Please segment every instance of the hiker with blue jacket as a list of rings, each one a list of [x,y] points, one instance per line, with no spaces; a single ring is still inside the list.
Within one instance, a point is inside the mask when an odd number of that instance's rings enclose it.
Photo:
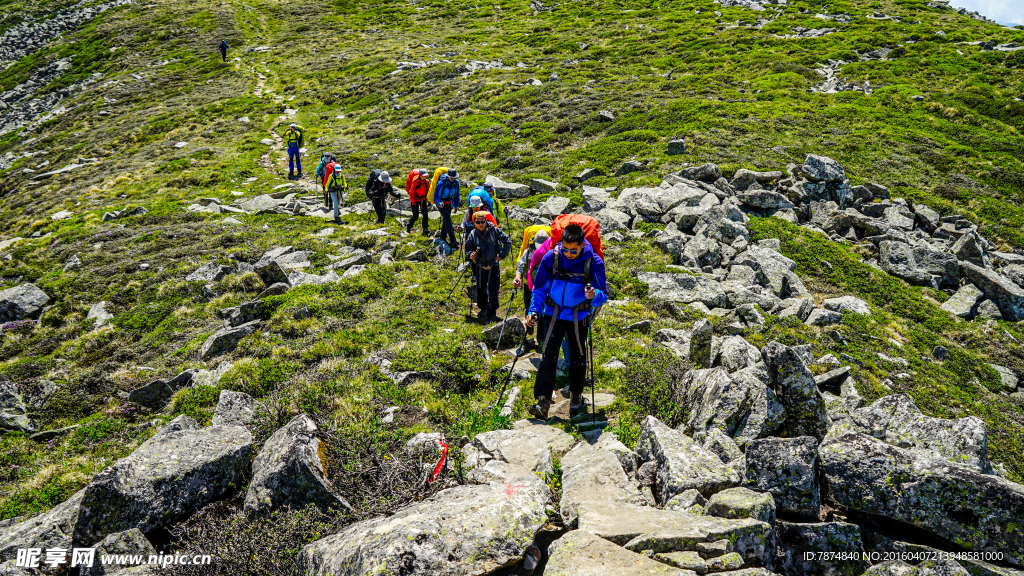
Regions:
[[[477,284],[477,303],[480,310],[477,317],[493,321],[499,320],[496,313],[499,308],[500,262],[509,255],[512,245],[511,238],[487,220],[488,213],[481,211],[474,215],[474,229],[467,234],[465,244],[465,252],[475,269],[475,280]]]
[[[222,61],[226,62],[226,54],[229,47],[226,41],[222,39],[219,45],[219,50],[222,55]]]
[[[461,205],[460,198],[460,186],[457,171],[453,169],[449,169],[446,174],[442,175],[437,182],[434,193],[434,202],[441,215],[442,222],[440,238],[448,243],[451,248],[455,249],[458,245],[457,239],[451,217],[453,211],[458,211]]]
[[[582,227],[572,224],[564,229],[560,243],[544,256],[536,272],[530,309],[526,325],[533,326],[542,314],[547,320],[547,333],[544,339],[543,356],[538,370],[534,388],[536,403],[529,408],[530,415],[547,420],[555,385],[559,345],[565,337],[568,341],[569,347],[570,412],[577,413],[583,408],[583,394],[586,378],[586,345],[593,309],[601,306],[608,300],[604,260],[593,251]]]

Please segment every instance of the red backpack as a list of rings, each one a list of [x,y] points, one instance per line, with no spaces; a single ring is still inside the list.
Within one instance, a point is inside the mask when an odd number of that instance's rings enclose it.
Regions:
[[[564,228],[572,224],[579,225],[584,231],[586,240],[590,242],[595,253],[603,259],[604,255],[600,234],[600,226],[598,221],[592,217],[586,215],[576,214],[559,215],[555,218],[551,226],[551,236],[550,238],[551,246],[555,246],[561,239]]]

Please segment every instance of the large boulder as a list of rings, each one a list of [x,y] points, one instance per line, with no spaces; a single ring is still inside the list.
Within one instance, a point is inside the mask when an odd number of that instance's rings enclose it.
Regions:
[[[819,513],[820,505],[817,469],[817,442],[813,437],[805,436],[797,438],[769,438],[754,440],[747,445],[746,456],[746,484],[750,488],[772,494],[779,512],[816,519]]]
[[[968,231],[959,238],[950,249],[950,252],[960,260],[965,261],[980,267],[989,268],[991,265],[987,252],[983,246],[983,241],[975,231]]]
[[[698,301],[709,308],[724,308],[728,302],[728,298],[716,280],[705,276],[681,273],[668,273],[640,272],[637,278],[649,286],[649,295],[652,299],[664,301],[690,304]]]
[[[152,555],[157,555],[156,550],[143,533],[137,528],[108,535],[93,547],[96,549],[95,560],[92,566],[82,569],[81,576],[104,576],[108,574],[129,574],[127,567],[115,564],[107,565],[98,560],[104,556],[118,555],[123,556],[139,556],[146,561]]]
[[[966,319],[972,318],[976,311],[977,304],[984,296],[983,292],[973,284],[968,283],[960,287],[955,294],[940,306],[940,308],[958,317]]]
[[[491,175],[487,175],[485,179],[485,184],[489,184],[493,185],[499,198],[524,198],[529,196],[531,192],[531,187],[525,184],[511,183],[507,183],[496,176]]]
[[[716,365],[723,367],[726,371],[731,373],[758,364],[762,361],[760,351],[741,336],[730,336],[722,341],[716,360]]]
[[[233,268],[223,265],[219,265],[214,262],[211,262],[204,265],[185,277],[185,281],[195,281],[208,282],[219,281],[227,275],[233,273]]]
[[[713,326],[710,321],[705,318],[697,321],[691,331],[689,360],[696,368],[710,368],[714,357],[712,353]]]
[[[256,332],[259,327],[261,321],[257,320],[239,326],[220,329],[213,334],[209,336],[200,349],[200,359],[205,360],[220,353],[233,351],[242,339]]]
[[[334,490],[326,476],[327,465],[324,459],[326,450],[317,436],[318,427],[305,413],[297,416],[271,436],[257,455],[252,465],[253,477],[245,497],[244,510],[249,513],[268,513],[284,506],[299,510],[309,504],[314,504],[322,510],[336,509],[352,512],[350,504]]]
[[[252,447],[252,435],[245,428],[237,426],[212,426],[201,430],[190,417],[180,416],[169,423],[127,457],[120,460],[94,476],[84,491],[81,505],[82,509],[74,529],[75,543],[93,543],[112,533],[138,528],[144,532],[166,527],[186,517],[205,504],[229,495],[247,480]]]
[[[870,308],[864,300],[853,296],[844,296],[840,297],[825,299],[823,305],[825,309],[841,313],[845,313],[870,314]]]
[[[657,494],[661,502],[666,502],[674,496],[689,489],[695,489],[706,497],[724,489],[739,485],[740,479],[733,469],[727,466],[714,454],[703,448],[681,432],[668,427],[653,416],[648,416],[641,425],[640,434],[635,450],[643,461],[657,463]]]
[[[737,200],[745,206],[756,209],[766,211],[771,211],[783,209],[790,209],[794,207],[787,197],[778,192],[765,190],[755,190],[746,192],[737,196]]]
[[[694,572],[675,568],[618,546],[605,539],[584,530],[576,530],[567,533],[551,544],[548,549],[549,557],[544,574],[550,576],[623,576],[640,574],[654,576],[692,576]]]
[[[614,543],[638,551],[653,549],[667,552],[677,550],[695,550],[698,543],[709,543],[724,539],[734,542],[734,546],[751,564],[770,565],[774,554],[771,525],[751,519],[728,519],[699,516],[680,511],[658,509],[645,505],[645,499],[631,480],[626,476],[613,453],[581,442],[563,457],[561,515],[567,527],[591,532]]]
[[[883,271],[915,285],[928,285],[931,281],[931,274],[919,268],[914,257],[914,250],[906,243],[888,240],[879,243],[879,264]]]
[[[779,558],[779,568],[783,573],[813,576],[860,576],[868,567],[870,563],[866,560],[859,525],[840,522],[833,522],[817,524],[792,523],[779,520],[776,524],[777,537],[782,553]],[[818,552],[828,552],[828,555],[818,556]]]
[[[178,374],[169,380],[158,379],[138,388],[131,390],[128,394],[129,401],[154,411],[162,410],[169,402],[175,392],[182,388],[189,386],[192,382],[195,371],[190,369]]]
[[[776,518],[776,505],[773,497],[770,493],[756,492],[744,487],[737,487],[728,489],[713,495],[703,509],[706,515],[732,519],[749,518],[762,521],[774,525]]]
[[[787,412],[785,428],[789,436],[812,436],[819,440],[823,438],[829,427],[829,421],[823,397],[817,387],[813,376],[794,349],[777,342],[772,341],[762,351],[762,356],[769,372],[773,386]]]
[[[956,419],[933,418],[922,414],[910,397],[902,394],[883,397],[868,406],[853,410],[845,422],[854,429],[901,448],[915,448],[933,451],[953,464],[969,468],[983,474],[992,474],[992,468],[987,455],[988,442],[987,427],[983,421],[973,416]]]
[[[538,425],[527,420],[517,422],[513,430],[496,430],[479,434],[462,450],[467,456],[467,465],[481,467],[491,460],[498,460],[519,466],[533,472],[554,474],[553,458],[559,458],[571,449],[576,442],[572,436],[557,428],[545,425]]]
[[[489,574],[518,561],[547,519],[545,510],[551,495],[545,482],[532,472],[504,482],[478,485],[463,485],[443,490],[430,498],[402,509],[393,515],[358,522],[338,533],[313,542],[302,548],[298,558],[299,573],[308,576],[351,576],[371,574],[427,574],[439,576],[462,576],[470,574]]]
[[[495,347],[517,345],[526,333],[526,328],[523,322],[520,318],[513,316],[504,321],[491,326],[482,330],[481,334],[485,341]],[[502,342],[497,342],[500,336]]]
[[[1024,564],[1024,531],[1020,527],[1020,519],[1024,517],[1024,487],[996,476],[983,474],[961,466],[954,465],[930,451],[898,448],[862,433],[847,432],[830,437],[819,449],[820,465],[832,498],[839,506],[861,513],[888,518],[915,526],[972,551],[1002,552],[1006,561],[1017,566]]]
[[[29,318],[38,318],[43,308],[49,301],[49,296],[33,284],[28,283],[0,291],[0,322],[7,322],[18,321]]]
[[[948,252],[944,252],[926,244],[919,244],[912,249],[913,257],[917,268],[931,275],[937,284],[941,287],[957,287],[961,274],[960,264],[956,257]]]
[[[30,418],[23,398],[14,382],[6,381],[0,381],[0,430],[10,430],[28,433],[34,433],[37,429],[35,424]]]
[[[1001,312],[1004,319],[1015,322],[1024,319],[1024,290],[1009,279],[989,269],[983,268],[969,262],[962,262],[961,268],[965,277],[982,291],[984,295],[994,302]]]
[[[238,426],[249,427],[259,410],[265,409],[264,405],[257,401],[250,395],[235,391],[221,390],[212,421],[213,426]]]
[[[701,432],[716,428],[733,438],[741,447],[751,440],[768,435],[780,426],[785,417],[785,411],[774,393],[758,378],[756,369],[745,369],[730,375],[722,368],[689,371],[673,388],[672,401],[687,410],[686,426],[695,432]]]
[[[809,179],[815,182],[842,182],[846,178],[844,169],[839,163],[828,157],[812,154],[808,154],[802,167],[803,174]]]
[[[43,549],[58,548],[70,549],[73,545],[73,531],[78,518],[85,490],[81,490],[66,501],[41,514],[6,525],[0,522],[0,564],[6,560],[15,560],[18,549],[33,548]],[[92,540],[89,545],[96,541]]]

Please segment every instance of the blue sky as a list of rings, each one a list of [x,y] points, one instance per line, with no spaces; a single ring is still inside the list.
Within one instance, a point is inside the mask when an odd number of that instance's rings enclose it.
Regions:
[[[1024,1],[1020,0],[952,0],[951,5],[957,7],[961,7],[978,12],[984,16],[993,20],[1004,23],[1017,24],[1024,24]]]

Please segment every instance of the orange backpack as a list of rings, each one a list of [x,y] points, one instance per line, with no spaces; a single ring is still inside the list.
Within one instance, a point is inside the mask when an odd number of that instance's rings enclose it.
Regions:
[[[555,246],[561,239],[564,228],[572,224],[579,225],[584,231],[586,240],[590,242],[595,253],[603,259],[604,255],[600,234],[600,226],[598,221],[592,217],[579,214],[558,215],[551,224],[551,246]]]

